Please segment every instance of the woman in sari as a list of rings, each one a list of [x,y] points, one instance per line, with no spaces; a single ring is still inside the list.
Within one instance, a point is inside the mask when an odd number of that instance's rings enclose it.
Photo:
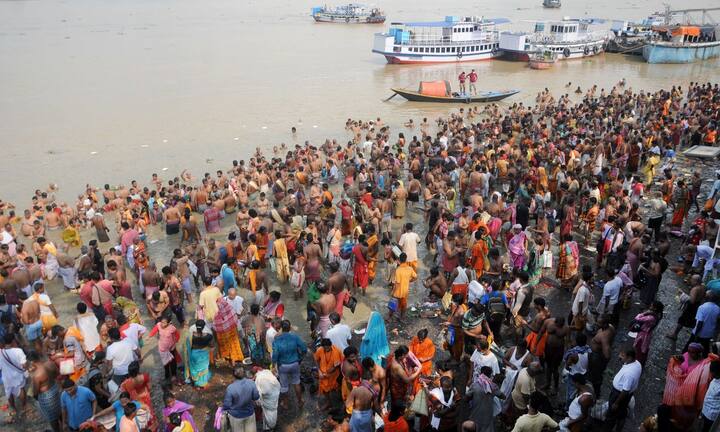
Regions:
[[[637,333],[633,346],[636,352],[636,359],[644,366],[649,352],[652,334],[653,331],[657,326],[663,314],[664,306],[661,302],[654,301],[651,305],[648,311],[642,312],[635,317],[634,321],[640,325],[640,329]]]
[[[178,400],[177,400],[172,392],[165,393],[163,398],[165,403],[165,406],[162,411],[166,427],[165,428],[165,432],[170,432],[173,430],[169,420],[171,415],[178,414],[182,421],[189,423],[193,432],[197,432],[199,430],[195,424],[192,414],[194,406]]]
[[[213,339],[211,331],[207,328],[204,320],[197,320],[194,325],[189,327],[185,342],[183,347],[185,351],[183,357],[185,360],[185,383],[191,383],[197,387],[205,388],[213,374],[209,370],[211,356],[210,351]]]
[[[515,269],[522,269],[525,265],[526,261],[527,237],[520,224],[515,224],[512,229],[512,237],[508,243],[508,251],[511,261],[512,267]]]
[[[693,357],[702,357],[702,344],[689,344],[688,351],[696,351],[696,353],[684,353],[689,356],[674,356],[670,358],[666,374],[666,383],[663,396],[663,404],[671,407],[673,419],[680,429],[689,430],[702,409],[705,396],[710,383],[714,377],[711,371],[711,364],[718,360],[718,356],[711,353],[708,357],[698,361],[696,359],[690,368],[687,361]]]
[[[241,348],[237,331],[237,320],[235,312],[233,308],[225,298],[219,297],[217,301],[218,310],[214,318],[214,329],[216,333],[218,344],[218,356],[227,360],[232,364],[244,360],[244,355]]]
[[[660,163],[660,150],[654,147],[651,151],[651,155],[648,159],[644,168],[643,167],[643,172],[645,175],[645,184],[650,185],[653,183],[655,175],[655,170],[656,166]]]
[[[562,286],[568,288],[574,285],[574,281],[577,276],[579,264],[579,249],[577,243],[572,240],[572,235],[568,234],[563,237],[563,242],[560,246],[559,251],[559,255],[558,266],[556,274],[557,279],[560,280]]]
[[[385,365],[385,360],[390,353],[385,325],[383,318],[379,312],[373,311],[370,316],[367,327],[360,346],[360,358],[370,357],[377,365]]]
[[[275,268],[278,280],[283,283],[290,278],[290,266],[286,241],[281,231],[277,230],[275,233],[275,239],[273,243],[273,255],[275,258]]]
[[[221,215],[219,211],[209,203],[203,213],[205,228],[207,233],[216,233],[220,231],[220,223]]]
[[[138,361],[132,361],[128,367],[128,378],[125,379],[120,386],[120,391],[128,394],[130,399],[138,402],[147,407],[152,407],[152,402],[150,392],[151,381],[148,373],[144,373],[140,374],[140,365]],[[153,430],[157,430],[157,423],[152,410],[148,411],[149,416],[148,429]]]

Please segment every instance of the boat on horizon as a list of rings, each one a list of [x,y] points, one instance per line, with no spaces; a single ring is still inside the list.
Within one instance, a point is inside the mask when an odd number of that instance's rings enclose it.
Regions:
[[[548,8],[560,8],[561,6],[561,1],[559,0],[543,0],[543,7]]]
[[[362,24],[380,24],[385,22],[386,18],[383,12],[379,8],[370,7],[360,4],[350,3],[350,4],[334,7],[323,6],[313,7],[311,15],[316,22],[331,23]]]
[[[398,88],[390,88],[395,94],[392,96],[399,95],[410,101],[421,102],[456,103],[477,103],[498,101],[519,93],[520,90],[483,91],[476,94],[460,93],[452,91],[449,81],[445,80],[441,81],[426,81],[420,82],[418,90],[416,91]]]
[[[432,22],[392,22],[387,32],[375,33],[372,52],[383,55],[390,64],[444,63],[477,61],[494,59],[500,55],[499,44],[499,34],[496,28],[497,24],[509,23],[507,18],[461,17],[446,16],[444,21]]]
[[[556,53],[558,60],[564,60],[588,57],[597,55],[603,52],[610,37],[609,33],[600,31],[594,32],[590,30],[590,26],[604,22],[604,20],[594,19],[573,19],[566,17],[558,21],[535,21],[533,32],[500,32],[499,45],[504,59],[520,61],[528,61],[533,53],[549,51]]]

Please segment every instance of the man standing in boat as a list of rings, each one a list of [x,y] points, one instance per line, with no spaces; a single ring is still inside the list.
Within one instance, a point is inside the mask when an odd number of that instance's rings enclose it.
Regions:
[[[476,86],[475,84],[477,81],[478,76],[474,69],[473,68],[468,76],[469,82],[469,90],[471,94],[477,94]]]
[[[466,79],[466,75],[464,71],[462,71],[458,77],[459,83],[459,92],[462,94],[466,93],[465,83]]]

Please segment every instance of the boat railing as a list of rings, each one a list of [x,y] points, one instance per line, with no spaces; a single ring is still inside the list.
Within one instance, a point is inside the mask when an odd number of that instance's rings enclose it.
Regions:
[[[497,42],[497,38],[490,36],[488,36],[481,39],[465,40],[460,41],[456,40],[446,39],[424,39],[412,38],[408,40],[403,41],[400,45],[432,45],[447,46],[468,45],[472,45],[489,43],[493,43]]]
[[[605,39],[608,37],[604,33],[589,33],[587,34],[572,40],[562,40],[556,39],[553,35],[541,34],[531,35],[525,40],[532,43],[542,43],[563,44],[570,45],[579,43],[592,42]]]

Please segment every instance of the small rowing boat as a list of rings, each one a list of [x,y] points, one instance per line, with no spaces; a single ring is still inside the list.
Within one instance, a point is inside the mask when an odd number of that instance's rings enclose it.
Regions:
[[[423,102],[454,103],[472,103],[491,102],[498,101],[519,93],[519,90],[486,91],[482,91],[475,94],[452,92],[448,81],[436,81],[432,82],[421,82],[418,91],[395,88],[390,89],[397,95],[399,95],[410,101]]]
[[[555,64],[557,60],[557,53],[547,50],[544,52],[538,52],[534,54],[530,57],[529,64],[530,68],[538,70],[543,70],[551,68]]]

